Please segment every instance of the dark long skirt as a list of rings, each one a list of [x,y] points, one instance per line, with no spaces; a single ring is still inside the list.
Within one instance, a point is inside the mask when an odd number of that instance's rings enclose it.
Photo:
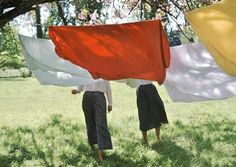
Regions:
[[[140,125],[140,130],[142,131],[146,131],[151,129],[160,127],[162,124],[167,123],[168,123],[168,121],[163,102],[157,91],[156,87],[152,84],[147,84],[149,85],[141,85],[137,90],[137,101],[138,113]]]
[[[97,92],[90,91],[86,91],[83,96],[82,106],[84,111],[88,140],[89,144],[98,144],[98,146],[100,150],[107,149],[112,149],[112,145],[111,138],[108,128],[107,124],[106,111],[106,102],[105,98],[104,93],[96,91]]]

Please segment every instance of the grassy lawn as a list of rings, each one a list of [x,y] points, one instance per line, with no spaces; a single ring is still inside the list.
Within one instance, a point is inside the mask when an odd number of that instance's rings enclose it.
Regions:
[[[106,152],[104,162],[98,162],[97,153],[91,152],[87,143],[85,124],[81,104],[82,95],[70,95],[70,88],[65,88],[53,86],[41,86],[34,78],[26,79],[14,78],[16,79],[0,79],[0,167],[11,166],[82,166],[91,166],[146,167],[167,166],[200,167],[216,166],[223,167],[236,167],[236,98],[231,98],[226,100],[191,103],[172,103],[163,87],[157,87],[164,102],[169,120],[169,124],[161,128],[161,140],[157,143],[155,139],[154,130],[149,132],[150,148],[142,144],[141,135],[139,129],[138,118],[136,106],[136,97],[135,90],[128,87],[124,84],[112,82],[113,94],[113,110],[108,116],[109,127],[112,137],[114,149]]]

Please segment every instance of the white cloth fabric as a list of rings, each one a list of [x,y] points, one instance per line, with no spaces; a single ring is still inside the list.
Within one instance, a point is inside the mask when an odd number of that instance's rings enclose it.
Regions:
[[[54,49],[54,45],[51,40],[43,39],[36,38],[19,35],[19,38],[22,46],[23,54],[25,59],[26,65],[33,73],[41,85],[46,85],[69,86],[73,86],[91,84],[95,82],[99,82],[103,80],[101,79],[94,80],[88,71],[61,58],[57,55]],[[135,80],[131,79],[125,79],[121,80],[117,80],[117,82],[125,83],[131,87],[137,87]]]
[[[49,40],[30,37],[19,35],[26,64],[26,66],[30,69],[38,80],[40,84],[45,85],[69,86],[74,86],[88,84],[103,81],[99,79],[95,81],[91,76],[88,71],[65,60],[61,58],[55,53],[54,48],[54,44]]]
[[[220,69],[217,65],[212,57],[204,46],[200,43],[191,44],[178,46],[171,48],[171,63],[170,68],[167,69],[167,76],[164,85],[169,95],[174,102],[189,102],[205,100],[213,100],[229,98],[229,97],[236,96],[236,77],[229,76]]]
[[[23,46],[23,47],[27,61],[26,60],[26,65],[31,69],[36,69],[40,68],[42,70],[47,70],[65,72],[76,76],[88,78],[88,77],[91,78],[91,76],[87,70],[78,66],[73,64],[70,62],[59,57],[56,53],[54,49],[54,45],[51,40],[42,39],[30,37],[19,35],[20,40]]]
[[[80,77],[74,76],[70,74],[62,72],[49,71],[37,70],[32,70],[32,71],[34,75],[37,79],[41,85],[53,85],[67,87],[73,86],[82,85],[90,84],[95,82],[99,82],[102,80],[95,80],[87,78]]]
[[[78,86],[78,89],[76,90],[81,91],[97,91],[105,93],[107,97],[108,105],[112,105],[112,95],[110,82],[106,80],[103,80],[103,81],[91,84],[84,85]]]
[[[216,64],[212,57],[202,44],[198,43],[194,44],[184,45],[171,48],[171,64],[167,71],[167,76],[164,85],[169,95],[174,102],[189,102],[205,100],[223,99],[236,96],[236,78],[225,74]],[[54,45],[50,40],[28,37],[19,35],[23,50],[23,52],[26,62],[27,67],[31,70],[42,85],[74,86],[90,84],[101,81],[101,79],[95,80],[92,78],[88,71],[61,58],[54,52]],[[122,80],[117,80],[117,82],[122,82],[127,84],[131,87],[137,87],[142,84],[142,80],[134,79],[126,79]]]

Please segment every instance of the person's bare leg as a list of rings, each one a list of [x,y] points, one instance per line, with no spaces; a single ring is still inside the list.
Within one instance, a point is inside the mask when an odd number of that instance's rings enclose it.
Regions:
[[[98,154],[99,158],[100,161],[104,161],[103,160],[102,150],[98,150]]]
[[[142,135],[143,137],[144,143],[148,145],[147,132],[148,131],[142,131]]]
[[[157,140],[158,142],[160,139],[160,127],[156,128],[155,128]]]

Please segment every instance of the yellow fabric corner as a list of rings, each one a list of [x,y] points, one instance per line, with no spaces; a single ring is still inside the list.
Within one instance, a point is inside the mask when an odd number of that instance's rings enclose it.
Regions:
[[[214,57],[217,64],[227,73],[231,75],[236,76],[236,0],[224,0],[224,1],[205,7],[189,12],[185,14],[188,20],[195,31],[198,35],[201,41],[202,41],[209,51]]]

